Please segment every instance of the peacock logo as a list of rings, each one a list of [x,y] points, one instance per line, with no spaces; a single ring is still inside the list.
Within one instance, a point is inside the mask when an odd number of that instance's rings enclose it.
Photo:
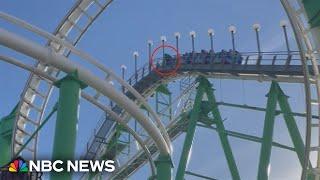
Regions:
[[[20,158],[18,158],[10,162],[8,167],[8,171],[12,173],[27,173],[29,170],[28,166],[24,159]]]

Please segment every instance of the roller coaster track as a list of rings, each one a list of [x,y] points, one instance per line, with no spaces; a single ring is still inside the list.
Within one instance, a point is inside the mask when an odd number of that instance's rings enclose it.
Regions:
[[[279,82],[296,83],[303,83],[302,66],[296,64],[300,62],[298,53],[293,53],[290,55],[280,52],[276,53],[263,53],[259,59],[257,53],[244,53],[242,64],[219,64],[191,63],[193,64],[182,63],[181,67],[178,70],[176,75],[168,77],[161,77],[153,71],[149,71],[149,64],[145,64],[142,68],[138,69],[137,74],[138,74],[137,79],[134,73],[128,80],[128,83],[132,85],[140,94],[147,98],[154,92],[156,88],[162,84],[165,84],[182,77],[203,75],[209,78],[238,79],[262,81],[270,81],[274,80]],[[87,150],[83,159],[95,159],[99,158],[100,148],[110,140],[114,134],[115,123],[107,114],[105,118],[100,122],[95,130],[95,133],[92,137],[87,146]],[[139,151],[125,164],[121,165],[111,178],[114,179],[123,179],[129,176],[142,166],[147,160],[143,151]],[[173,140],[182,133],[187,125],[187,121],[181,120],[180,122],[179,117],[167,126],[167,130],[171,140]],[[145,142],[151,154],[155,155],[157,151],[156,147],[149,138],[146,142]],[[116,105],[111,109],[120,114],[123,113],[121,108]],[[115,158],[115,152],[111,152],[106,156],[110,158]],[[195,53],[200,58],[205,56],[200,53]],[[309,65],[309,72],[313,75],[312,67]],[[198,62],[205,62],[205,59],[198,59]],[[183,55],[182,57],[182,62],[187,62]],[[125,93],[129,98],[133,98],[129,93]],[[173,67],[163,67],[163,70],[169,69]],[[232,106],[232,105],[224,103],[219,104]],[[313,118],[318,118],[318,116],[313,116]],[[305,117],[305,114],[299,115]],[[195,85],[191,83],[190,86]]]
[[[203,75],[214,78],[216,77],[230,79],[240,79],[264,81],[275,80],[281,82],[294,82],[304,83],[306,91],[307,118],[306,155],[308,156],[310,150],[315,150],[318,155],[320,143],[310,148],[311,134],[311,104],[317,105],[319,114],[320,91],[319,78],[319,69],[315,52],[320,49],[312,43],[314,36],[309,28],[305,23],[306,16],[302,5],[301,0],[281,0],[282,3],[288,15],[294,30],[299,47],[300,57],[300,61],[306,64],[312,64],[311,66],[287,65],[265,65],[262,63],[255,64],[235,65],[216,65],[211,67],[216,71],[209,70],[207,67],[202,67],[192,68],[187,65],[182,67],[176,76],[169,79],[159,79],[146,91],[142,92],[143,96],[148,97],[155,89],[159,84],[168,82],[171,80],[187,75]],[[35,74],[31,73],[20,99],[17,116],[13,132],[12,142],[12,154],[14,155],[21,150],[24,139],[34,133],[41,123],[51,91],[53,87],[52,83]],[[75,46],[98,16],[109,6],[112,0],[78,0],[55,31],[54,35],[63,39],[69,42]],[[24,150],[23,148],[23,154],[29,154],[36,159],[38,137],[38,133]],[[35,65],[37,69],[46,73],[52,76],[57,76],[61,70],[46,65],[39,62]],[[54,51],[67,57],[70,55],[70,51],[65,49],[64,47],[55,42],[49,41],[48,44]],[[108,133],[111,136],[110,130],[112,129],[112,124],[104,127],[105,121],[98,125],[99,133],[100,129],[105,131],[97,137],[105,137]],[[93,139],[88,146],[88,154],[96,154],[100,146],[92,145],[97,142]],[[317,99],[310,99],[310,85],[314,85],[317,90]],[[316,168],[311,170],[316,174],[320,174],[320,160],[319,154]],[[130,78],[129,82],[133,85],[138,84],[134,78]],[[156,74],[147,73],[147,67],[142,74],[150,74],[149,78]],[[306,171],[310,166],[307,161],[303,170]],[[80,26],[82,19],[86,20],[85,25]],[[320,123],[313,127],[320,129]],[[121,113],[121,109],[117,110],[113,109],[118,113]],[[126,96],[131,97],[130,93]],[[125,117],[127,114],[122,113]],[[140,79],[139,82],[144,82]],[[292,4],[299,4],[297,6]]]
[[[319,118],[314,127],[311,123],[312,106],[315,106],[317,112],[319,116],[320,112],[320,80],[318,62],[317,57],[320,49],[319,32],[314,32],[310,27],[308,23],[308,18],[305,10],[303,4],[302,0],[280,0],[288,16],[292,26],[298,46],[300,52],[301,60],[303,66],[305,91],[306,103],[307,120],[306,127],[306,136],[305,145],[306,143],[304,163],[301,179],[306,179],[308,172],[306,171],[310,171],[316,175],[315,179],[319,179],[320,175],[320,125]],[[317,155],[317,161],[315,166],[309,163],[308,159],[310,155],[310,151],[315,151]],[[314,81],[316,92],[316,99],[312,99],[311,94],[311,81]],[[314,74],[310,74],[307,70],[306,64],[312,64],[312,67]],[[311,135],[314,130],[316,129],[318,135],[315,139]],[[318,143],[314,145],[310,143],[314,140]]]
[[[35,74],[31,73],[29,77],[22,93],[17,112],[18,112],[15,123],[12,140],[12,154],[14,155],[19,152],[23,144],[24,139],[29,137],[40,126],[49,97],[53,87],[52,83]],[[79,41],[95,20],[110,4],[113,0],[78,0],[75,4],[63,19],[53,34],[67,41],[75,46]],[[38,133],[29,144],[22,152],[27,156],[36,158],[38,135]],[[38,69],[52,76],[56,76],[59,74],[59,70],[53,67],[47,66],[39,62],[34,66]],[[54,51],[67,57],[70,55],[70,51],[65,49],[60,45],[49,40],[47,45],[51,47]]]

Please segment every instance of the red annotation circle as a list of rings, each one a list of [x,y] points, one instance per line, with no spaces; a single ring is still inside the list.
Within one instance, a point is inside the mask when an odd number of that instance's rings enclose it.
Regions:
[[[159,75],[162,76],[170,76],[175,75],[178,69],[180,68],[181,64],[181,58],[179,53],[177,49],[174,47],[170,45],[164,45],[166,44],[158,46],[156,49],[155,48],[150,58],[149,62],[153,71]],[[154,57],[156,54],[158,50],[162,49],[164,48],[168,48],[174,51],[175,51],[176,55],[176,63],[174,68],[173,69],[164,71],[159,69],[158,68],[154,63]]]

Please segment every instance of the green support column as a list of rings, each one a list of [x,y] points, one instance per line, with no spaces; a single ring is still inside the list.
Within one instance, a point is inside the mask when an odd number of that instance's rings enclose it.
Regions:
[[[256,179],[263,180],[267,180],[268,178],[268,170],[270,162],[271,151],[273,135],[275,117],[276,113],[277,98],[278,94],[278,90],[276,87],[276,82],[272,82],[270,90],[267,96],[268,98],[264,125],[262,141],[261,149],[260,153],[260,157],[258,173],[258,178]]]
[[[304,6],[306,13],[308,17],[309,23],[311,25],[311,29],[312,28],[320,27],[320,1],[318,0],[302,0],[302,2]]]
[[[11,145],[10,140],[11,139],[0,136],[0,154],[1,152],[0,161],[0,167],[2,167],[8,163],[10,162],[11,156],[10,151],[11,153],[10,149]]]
[[[172,168],[173,166],[172,161],[170,156],[162,155],[160,154],[155,162],[155,164],[157,172],[156,179],[159,180],[171,180],[172,178],[171,176],[172,172]]]
[[[207,94],[209,103],[212,108],[212,112],[214,117],[214,121],[216,124],[219,136],[224,152],[225,156],[227,160],[228,166],[233,180],[240,180],[240,177],[231,147],[229,142],[228,139],[225,129],[218,106],[216,102],[216,100],[213,94],[213,90],[208,80],[205,80],[207,85]]]
[[[4,166],[5,165],[11,161],[11,147],[12,133],[14,122],[16,116],[16,112],[18,105],[14,108],[14,109],[8,116],[4,117],[0,120],[0,167]]]
[[[302,0],[303,5],[305,9],[308,19],[309,25],[310,23],[311,30],[313,34],[316,38],[318,46],[320,46],[320,1],[318,0]]]
[[[186,168],[186,165],[188,161],[190,150],[191,148],[196,126],[198,121],[200,117],[207,119],[205,123],[211,124],[215,123],[217,127],[219,136],[225,155],[231,175],[234,180],[240,180],[240,176],[236,164],[226,132],[223,123],[216,101],[213,92],[212,86],[208,80],[204,77],[200,77],[196,80],[200,83],[199,84],[193,108],[191,111],[188,128],[180,161],[177,173],[176,180],[184,180],[184,176]],[[215,119],[210,121],[208,114],[211,110],[214,118]],[[203,101],[204,93],[206,93],[208,101]],[[204,105],[201,109],[201,104]]]
[[[184,180],[184,177],[187,164],[188,161],[190,156],[189,155],[192,145],[196,127],[198,119],[199,119],[200,106],[201,106],[202,99],[204,92],[204,86],[200,83],[198,87],[197,93],[195,99],[193,109],[192,109],[190,117],[187,131],[180,160],[178,167],[176,176],[176,180]]]
[[[74,158],[76,142],[77,130],[78,116],[78,112],[79,100],[81,88],[86,86],[78,80],[77,72],[68,75],[54,84],[60,88],[59,94],[59,98],[57,116],[55,131],[53,151],[52,158],[54,160],[73,160]],[[62,172],[64,173],[51,173],[51,180],[72,180],[72,173]]]
[[[171,107],[172,101],[172,94],[169,90],[167,86],[168,85],[161,85],[156,89],[155,96],[155,101],[156,105],[155,106],[157,114],[161,117],[162,120],[165,120],[163,119],[170,121],[172,120],[172,105]]]
[[[280,88],[278,84],[277,84],[279,91],[278,101],[279,103],[280,108],[282,111],[288,130],[294,146],[295,150],[297,153],[299,160],[301,164],[302,165],[304,161],[304,144],[297,125],[293,116],[292,113],[291,109],[288,102],[288,98],[283,92]]]
[[[301,165],[302,166],[303,166],[304,160],[304,154],[305,146],[298,127],[296,123],[295,119],[292,113],[292,111],[288,102],[288,96],[286,96],[280,87],[278,83],[276,84],[279,93],[278,98],[279,105],[284,117],[290,136],[296,152]],[[308,180],[311,180],[315,178],[312,174],[309,174],[308,176]]]

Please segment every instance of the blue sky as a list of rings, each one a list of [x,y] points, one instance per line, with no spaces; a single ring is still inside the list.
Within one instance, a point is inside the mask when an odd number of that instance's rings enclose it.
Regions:
[[[97,20],[82,39],[78,46],[82,50],[92,55],[120,75],[120,64],[128,65],[127,75],[132,74],[134,65],[132,54],[135,50],[139,51],[139,66],[147,62],[147,40],[151,39],[158,43],[161,35],[166,35],[169,43],[174,43],[174,32],[181,32],[180,48],[181,52],[190,51],[191,47],[189,33],[192,29],[197,32],[195,46],[197,50],[210,48],[207,32],[208,28],[215,29],[214,46],[217,50],[231,48],[231,41],[227,27],[232,24],[237,27],[236,42],[238,51],[256,51],[255,35],[252,29],[252,24],[261,23],[261,42],[263,51],[285,50],[282,32],[279,26],[279,21],[287,18],[278,0],[245,0],[241,1],[231,0],[218,1],[214,0],[168,0],[158,1],[138,0],[134,1],[116,0],[111,5]],[[42,0],[16,1],[0,0],[0,10],[23,19],[49,32],[53,32],[63,17],[75,2],[75,0],[70,1],[58,0],[54,1]],[[193,147],[193,154],[188,168],[198,173],[220,179],[230,179],[225,159],[216,133],[202,128],[198,128]],[[217,99],[227,102],[244,103],[265,107],[266,103],[265,95],[268,91],[270,83],[261,83],[252,81],[212,80],[216,90]],[[0,95],[0,117],[9,113],[18,100],[28,76],[27,72],[0,61],[0,83],[2,87]],[[225,125],[229,129],[261,136],[263,125],[264,113],[222,107],[221,109],[223,118],[226,118]],[[245,179],[255,179],[257,170],[259,150],[259,144],[230,138],[241,176]],[[272,159],[271,179],[299,179],[300,171],[298,161],[295,154],[274,148]],[[79,134],[77,142],[77,156],[84,152],[85,145],[102,113],[90,104],[82,100],[81,105],[79,124]],[[39,158],[50,158],[51,153],[55,116],[46,126],[42,132],[39,144]],[[298,112],[304,112],[302,85],[296,84],[282,84],[283,89],[291,98],[292,109]],[[277,117],[274,139],[283,143],[291,145],[283,119],[281,116]],[[20,29],[0,19],[0,27],[10,30],[44,45],[46,41],[30,33]],[[0,45],[0,54],[10,55],[30,64],[35,63],[30,58],[16,53]],[[180,136],[174,143],[174,162],[177,166],[184,136]],[[130,179],[145,179],[149,174],[148,169],[144,168]],[[57,99],[57,90],[54,90],[47,112]],[[296,49],[291,29],[289,35],[292,49]],[[297,121],[303,131],[303,119],[297,117]],[[186,178],[192,180],[197,178],[187,176]]]

